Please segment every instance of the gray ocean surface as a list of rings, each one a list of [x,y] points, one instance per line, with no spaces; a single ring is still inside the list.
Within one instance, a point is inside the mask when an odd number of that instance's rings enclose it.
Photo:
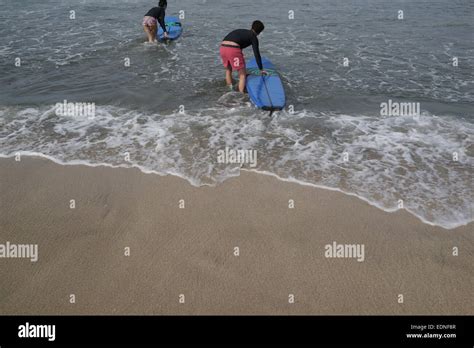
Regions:
[[[224,148],[258,150],[258,166],[245,168],[298,182],[340,190],[355,195],[387,211],[397,210],[401,199],[406,209],[428,223],[451,228],[473,221],[474,107],[474,2],[470,0],[303,0],[299,1],[267,0],[169,0],[167,15],[177,15],[184,10],[183,35],[176,43],[147,45],[141,23],[144,14],[158,1],[128,0],[0,0],[0,156],[11,156],[18,152],[44,155],[63,163],[82,163],[92,165],[137,166],[145,171],[182,176],[194,185],[216,185],[240,173],[241,166],[218,164],[217,151]],[[261,53],[273,61],[281,74],[289,102],[295,112],[282,111],[272,115],[255,109],[246,96],[227,91],[218,50],[220,41],[232,29],[247,28],[254,19],[261,19],[267,27],[260,37]],[[62,101],[96,103],[95,119],[55,115],[55,104]],[[420,102],[421,116],[380,116],[380,104],[387,101]],[[399,9],[404,11],[404,20],[397,19]],[[458,57],[459,65],[453,68],[452,57]],[[252,49],[246,49],[246,58],[253,57]],[[349,58],[349,67],[343,66],[343,57]],[[294,11],[295,20],[288,19],[289,11]],[[21,58],[21,66],[15,66],[15,58]],[[130,155],[130,163],[124,160],[126,152]],[[75,20],[70,19],[70,11],[75,11]]]

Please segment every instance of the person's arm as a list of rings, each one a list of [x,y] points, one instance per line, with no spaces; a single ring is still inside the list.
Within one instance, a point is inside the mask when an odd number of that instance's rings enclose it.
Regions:
[[[259,49],[259,42],[257,38],[257,37],[254,36],[252,40],[252,45],[254,53],[255,58],[258,66],[260,70],[263,70],[262,60],[261,55]]]
[[[167,31],[165,23],[165,11],[163,10],[159,16],[157,20],[158,20],[158,22],[163,30],[164,33],[167,33]]]

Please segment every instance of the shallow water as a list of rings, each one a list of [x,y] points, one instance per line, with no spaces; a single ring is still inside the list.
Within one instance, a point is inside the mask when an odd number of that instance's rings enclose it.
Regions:
[[[469,0],[447,1],[378,1],[374,0],[262,1],[170,1],[167,14],[174,15],[184,9],[184,33],[180,40],[167,45],[147,45],[141,25],[142,16],[155,3],[147,1],[2,0],[0,10],[0,155],[10,156],[19,151],[43,154],[62,162],[138,166],[145,170],[182,176],[195,185],[214,185],[240,173],[240,165],[224,165],[217,162],[217,151],[225,148],[258,150],[258,166],[249,170],[271,173],[300,182],[339,189],[356,195],[386,210],[396,210],[401,198],[405,208],[427,222],[450,228],[472,221],[474,138],[473,102],[474,94],[473,2]],[[255,109],[246,97],[227,91],[218,51],[219,42],[231,29],[248,27],[256,15],[267,25],[260,39],[262,54],[270,58],[282,75],[289,105],[294,107],[294,113],[284,111],[272,115]],[[56,116],[55,104],[63,101],[96,103],[94,119]],[[380,116],[380,103],[389,101],[420,102],[421,116]],[[399,9],[404,9],[405,20],[396,19]],[[459,57],[459,67],[452,67],[452,57]],[[295,11],[295,20],[288,20],[289,10]],[[343,57],[349,58],[349,67],[343,66]],[[15,67],[15,58],[21,58],[21,67]],[[75,11],[76,20],[69,19],[71,9]],[[124,160],[126,152],[130,155],[130,163]],[[453,160],[454,151],[459,159]]]

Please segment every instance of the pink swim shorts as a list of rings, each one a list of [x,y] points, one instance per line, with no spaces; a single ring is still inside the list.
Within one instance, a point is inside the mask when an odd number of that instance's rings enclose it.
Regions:
[[[226,45],[221,45],[220,49],[220,53],[224,67],[227,68],[231,65],[232,70],[237,70],[245,69],[246,65],[245,66],[245,61],[242,50],[238,47],[233,47]]]
[[[157,22],[156,18],[148,16],[145,16],[143,20],[143,25],[146,26],[157,26]]]

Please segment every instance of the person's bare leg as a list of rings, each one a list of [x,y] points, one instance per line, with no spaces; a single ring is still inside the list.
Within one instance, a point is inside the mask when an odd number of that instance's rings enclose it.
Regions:
[[[243,93],[245,92],[246,82],[246,74],[247,76],[246,69],[244,68],[239,70],[239,90],[242,94]]]
[[[232,72],[232,67],[230,66],[229,65],[226,69],[226,82],[227,86],[231,86],[233,85]]]
[[[144,30],[147,35],[148,39],[148,42],[152,43],[153,42],[153,38],[152,33],[150,29],[147,25],[144,25]]]
[[[157,42],[157,28],[158,30],[157,26],[152,26],[151,28],[152,42]]]

